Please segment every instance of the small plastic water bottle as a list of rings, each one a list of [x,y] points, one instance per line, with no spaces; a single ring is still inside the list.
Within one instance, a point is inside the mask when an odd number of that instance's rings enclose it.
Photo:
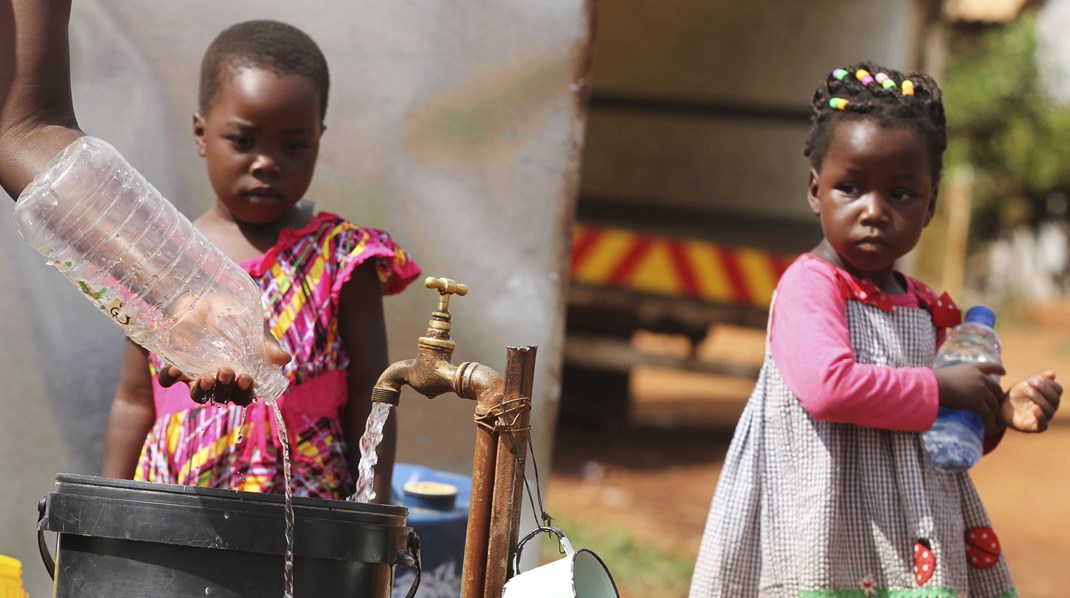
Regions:
[[[133,341],[157,354],[190,376],[214,372],[223,365],[253,378],[256,395],[275,400],[289,385],[280,368],[267,362],[263,347],[264,314],[259,290],[252,278],[210,241],[108,143],[88,135],[77,140],[57,155],[21,194],[15,208],[16,227],[23,238],[59,270]]]
[[[982,417],[974,411],[940,407],[934,425],[922,437],[928,461],[933,469],[946,473],[964,472],[977,463],[982,456],[985,428]],[[996,317],[992,310],[984,306],[975,306],[968,311],[962,323],[949,331],[946,339],[937,354],[932,367],[936,368],[961,363],[1000,363],[1000,341],[994,330]]]

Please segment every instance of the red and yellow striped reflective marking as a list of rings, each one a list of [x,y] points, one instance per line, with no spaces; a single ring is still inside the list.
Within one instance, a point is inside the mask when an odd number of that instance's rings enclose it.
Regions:
[[[794,257],[747,248],[727,246],[694,240],[651,236],[624,229],[575,225],[573,232],[571,272],[573,282],[595,286],[607,286],[660,295],[687,297],[715,303],[727,303],[764,307],[768,305],[778,280]]]

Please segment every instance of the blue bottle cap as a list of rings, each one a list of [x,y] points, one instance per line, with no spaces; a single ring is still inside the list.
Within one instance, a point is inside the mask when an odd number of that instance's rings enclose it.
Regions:
[[[969,322],[973,322],[983,324],[994,329],[996,317],[993,311],[987,307],[980,304],[969,309],[965,316],[964,321]]]

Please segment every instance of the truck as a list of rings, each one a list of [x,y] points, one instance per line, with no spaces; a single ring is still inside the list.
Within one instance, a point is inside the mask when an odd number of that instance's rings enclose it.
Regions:
[[[645,352],[632,339],[640,331],[681,336],[694,347],[718,324],[764,328],[775,283],[795,256],[814,247],[822,239],[818,220],[811,214],[804,194],[810,166],[800,151],[809,130],[809,94],[833,69],[867,59],[904,71],[935,68],[924,62],[937,38],[942,3],[931,0],[856,1],[730,0],[619,0],[601,3],[596,28],[588,120],[572,243],[560,422],[611,424],[626,422],[629,409],[628,374],[641,365],[753,378],[757,375],[756,365],[699,359],[693,350],[680,355]]]

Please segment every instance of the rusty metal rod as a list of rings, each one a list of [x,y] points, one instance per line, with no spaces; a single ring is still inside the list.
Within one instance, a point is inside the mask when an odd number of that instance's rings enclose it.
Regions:
[[[485,571],[490,528],[492,497],[494,486],[497,439],[493,431],[484,426],[477,424],[476,443],[473,466],[472,483],[462,574],[462,585],[461,598],[482,598],[484,594]]]
[[[513,482],[513,499],[511,503],[510,524],[511,533],[509,538],[508,559],[507,566],[511,564],[512,560],[511,556],[516,552],[519,538],[521,514],[523,507],[523,498],[526,462],[530,433],[530,425],[532,404],[531,399],[533,389],[535,362],[537,347],[530,347],[530,356],[525,362],[523,375],[525,381],[522,385],[522,396],[527,398],[519,408],[520,410],[512,424],[516,432],[514,436],[515,444],[510,443],[511,448],[515,446],[516,451],[514,462],[520,469],[512,476]],[[508,571],[506,579],[516,572]]]
[[[526,448],[530,415],[530,399],[536,351],[534,347],[508,347],[503,404],[497,411],[497,424],[496,428],[497,444],[495,474],[486,561],[485,584],[483,598],[500,598],[508,573],[508,563],[515,548],[518,532],[519,516],[523,499],[523,468],[518,466],[518,458],[523,461]],[[514,429],[512,437],[504,424],[511,424]]]
[[[528,424],[530,420],[531,400],[525,397],[513,403],[505,415],[511,423],[512,433],[505,429],[499,431],[497,458],[497,479],[491,517],[491,530],[502,529],[502,533],[491,534],[488,549],[488,576],[486,596],[500,597],[502,587],[511,574],[511,557],[515,552],[519,536],[520,520],[524,495],[524,466],[527,454]],[[495,587],[499,588],[497,593],[491,593]]]

